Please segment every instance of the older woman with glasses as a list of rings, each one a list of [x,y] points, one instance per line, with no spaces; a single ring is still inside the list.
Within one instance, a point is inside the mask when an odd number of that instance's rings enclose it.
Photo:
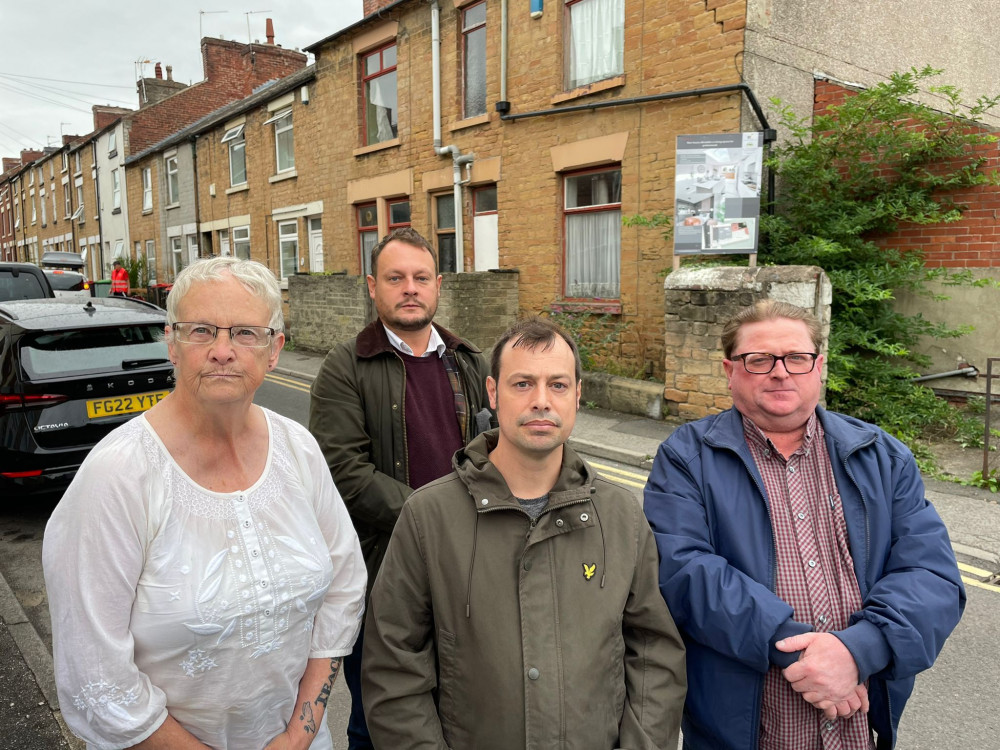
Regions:
[[[95,748],[332,749],[323,714],[343,655],[350,653],[361,624],[366,575],[356,535],[316,441],[302,426],[252,403],[265,374],[274,368],[284,342],[280,292],[272,272],[257,262],[220,257],[195,262],[179,274],[168,300],[166,339],[176,378],[176,389],[148,411],[112,432],[94,448],[52,515],[45,533],[43,560],[52,620],[56,679],[62,712],[71,729]]]

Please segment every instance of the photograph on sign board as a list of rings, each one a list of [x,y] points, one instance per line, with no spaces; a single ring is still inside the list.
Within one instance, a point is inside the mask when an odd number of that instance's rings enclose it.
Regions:
[[[759,132],[731,134],[678,136],[675,188],[675,254],[755,253],[757,249],[763,151]]]

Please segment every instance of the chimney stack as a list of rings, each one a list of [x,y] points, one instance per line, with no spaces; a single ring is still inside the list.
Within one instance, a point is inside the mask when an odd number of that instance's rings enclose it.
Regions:
[[[161,63],[157,62],[154,69],[155,73],[155,79],[162,79],[162,70]]]
[[[268,45],[274,45],[274,31],[273,22],[271,18],[266,18],[266,36]]]
[[[165,66],[168,81],[172,81],[173,80],[172,75],[172,66],[170,65]]]

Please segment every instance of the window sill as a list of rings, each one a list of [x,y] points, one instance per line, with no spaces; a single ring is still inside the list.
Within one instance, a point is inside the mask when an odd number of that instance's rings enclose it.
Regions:
[[[117,150],[108,153],[108,158],[110,159],[116,157],[117,157],[118,153]]]
[[[244,183],[245,184],[234,186],[225,190],[225,194],[229,195],[249,190],[248,184]]]
[[[121,214],[122,211],[120,207],[119,208],[115,208],[111,211],[112,215],[116,215]]]
[[[352,153],[355,157],[391,148],[400,146],[400,140],[398,137],[389,140],[355,149]]]
[[[453,132],[489,123],[490,119],[490,115],[487,111],[485,114],[464,119],[450,125],[446,128],[449,132]]]
[[[554,96],[550,100],[553,105],[558,104],[593,94],[606,91],[623,86],[626,84],[626,76],[623,74],[614,77],[594,82]]]
[[[620,300],[593,300],[591,301],[569,301],[553,303],[550,306],[551,311],[559,313],[580,313],[603,314],[612,314],[617,315],[622,313],[622,305]]]
[[[293,169],[274,175],[268,178],[268,182],[273,184],[282,181],[295,178],[297,177],[297,170]],[[227,194],[231,191],[227,190]]]
[[[164,207],[166,211],[167,210],[171,210],[179,208],[180,206],[179,202],[175,202],[177,203],[170,204]]]
[[[152,208],[147,208],[149,209],[143,209],[142,211],[142,215],[144,216],[152,214]]]

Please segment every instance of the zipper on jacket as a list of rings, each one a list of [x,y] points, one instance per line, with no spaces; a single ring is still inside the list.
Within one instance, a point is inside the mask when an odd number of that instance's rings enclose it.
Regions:
[[[853,451],[843,457],[842,461],[845,472],[854,485],[862,502],[865,518],[865,564],[863,574],[858,582],[860,590],[862,584],[867,589],[867,574],[870,564],[870,543],[871,539],[870,528],[870,515],[867,500],[862,490],[853,473],[848,465],[848,459],[856,451]],[[862,590],[862,597],[867,596],[867,590]],[[846,523],[846,513],[845,515],[845,525]]]

